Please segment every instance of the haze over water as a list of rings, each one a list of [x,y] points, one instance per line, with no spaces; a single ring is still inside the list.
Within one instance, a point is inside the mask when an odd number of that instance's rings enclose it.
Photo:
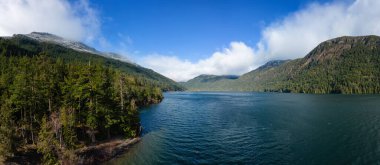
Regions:
[[[268,93],[201,93],[181,92],[179,93],[166,93],[164,101],[160,104],[144,108],[141,112],[141,122],[144,129],[141,142],[134,146],[124,155],[108,163],[109,164],[208,164],[228,164],[233,163],[256,164],[373,164],[380,163],[380,95],[319,95]]]

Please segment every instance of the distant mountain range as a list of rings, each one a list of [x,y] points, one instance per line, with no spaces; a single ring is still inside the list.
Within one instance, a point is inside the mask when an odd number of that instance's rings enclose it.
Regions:
[[[80,42],[68,40],[53,34],[38,32],[33,32],[29,34],[17,34],[10,37],[0,37],[0,55],[13,56],[19,56],[24,55],[29,56],[33,56],[41,54],[46,54],[54,58],[60,58],[69,61],[76,61],[88,63],[89,62],[99,62],[111,67],[121,70],[129,74],[143,78],[147,81],[151,82],[154,85],[160,87],[163,91],[174,90],[183,90],[182,86],[170,79],[160,74],[153,71],[153,70],[142,67],[115,53],[111,53],[101,52]]]
[[[333,39],[323,42],[314,49],[303,58],[292,60],[283,60],[271,61],[264,65],[235,79],[224,78],[224,76],[199,76],[182,84],[189,90],[196,91],[261,91],[284,92],[307,93],[343,93],[347,94],[356,93],[380,93],[380,37],[371,35],[373,36],[362,36],[352,37],[346,36]],[[211,77],[214,81],[207,81]]]

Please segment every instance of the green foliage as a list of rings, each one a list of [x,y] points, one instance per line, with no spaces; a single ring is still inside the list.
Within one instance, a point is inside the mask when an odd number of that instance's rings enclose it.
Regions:
[[[23,35],[15,35],[10,38],[0,38],[0,55],[9,56],[28,56],[30,57],[42,54],[46,54],[50,57],[56,59],[60,58],[67,62],[76,62],[87,63],[90,61],[96,63],[101,63],[108,67],[120,70],[132,76],[140,77],[144,81],[160,88],[164,91],[183,90],[183,87],[171,80],[153,71],[154,70],[147,69],[136,64],[121,61],[114,59],[107,58],[99,55],[83,52],[78,51],[60,46],[52,43],[46,42],[40,42],[32,39]]]
[[[37,148],[38,152],[42,153],[43,154],[43,158],[42,162],[45,164],[58,164],[57,148],[57,143],[58,143],[54,137],[53,129],[51,125],[47,120],[46,116],[44,116],[41,121],[41,126],[40,130],[38,134],[38,139]]]
[[[235,81],[238,77],[239,76],[231,76],[233,75],[227,76],[226,76],[206,75],[200,75],[186,82],[180,83],[189,90],[194,91],[226,91],[230,89],[230,84]]]
[[[6,156],[7,157],[13,156],[13,152],[15,151],[14,132],[14,127],[12,127],[12,125],[14,122],[12,118],[12,112],[9,106],[9,104],[5,103],[1,105],[0,110],[0,121],[2,121],[0,127],[0,163],[5,160]]]
[[[29,56],[0,55],[0,152],[4,160],[15,155],[17,149],[37,145],[38,152],[42,154],[44,164],[62,163],[62,159],[75,159],[75,150],[80,147],[116,136],[133,137],[138,135],[139,126],[138,107],[160,102],[163,98],[161,88],[143,78],[129,74],[122,70],[109,67],[103,63],[91,61],[86,63],[78,61],[68,61],[60,58],[56,59],[44,54]]]
[[[191,90],[220,91],[249,91],[272,92],[316,93],[317,94],[333,93],[354,94],[367,94],[380,93],[380,37],[374,36],[365,36],[363,37],[342,37],[327,41],[321,44],[312,51],[305,58],[277,63],[278,65],[274,65],[270,63],[243,75],[235,80],[225,79],[221,79],[217,81],[206,82],[190,80],[183,85]]]

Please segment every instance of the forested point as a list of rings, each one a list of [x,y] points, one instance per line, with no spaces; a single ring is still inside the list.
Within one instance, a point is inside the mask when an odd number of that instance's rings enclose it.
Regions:
[[[0,57],[0,151],[1,161],[16,159],[21,155],[29,154],[41,156],[37,160],[45,164],[54,164],[66,162],[75,162],[77,158],[75,153],[76,149],[101,141],[115,137],[122,137],[126,138],[138,136],[140,127],[137,107],[160,102],[163,98],[161,89],[149,81],[105,65],[100,61],[77,62],[64,60],[60,58],[52,58],[49,54],[43,53],[33,56],[17,55],[2,53]]]

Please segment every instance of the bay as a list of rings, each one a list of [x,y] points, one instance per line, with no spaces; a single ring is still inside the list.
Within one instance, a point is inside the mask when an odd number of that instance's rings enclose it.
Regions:
[[[319,95],[275,93],[226,93],[204,92],[173,92],[164,94],[165,98],[162,103],[141,109],[140,117],[143,128],[142,141],[133,147],[125,154],[107,163],[112,165],[127,164],[380,164],[380,95]]]

